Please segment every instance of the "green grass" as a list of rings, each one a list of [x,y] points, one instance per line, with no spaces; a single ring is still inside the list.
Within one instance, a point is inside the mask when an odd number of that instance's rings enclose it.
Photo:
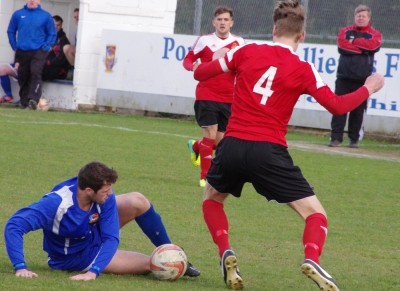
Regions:
[[[46,255],[42,249],[42,235],[40,231],[28,234],[25,238],[25,255],[29,267],[40,275],[34,280],[16,278],[6,254],[3,237],[0,241],[0,287],[4,290],[112,290],[134,289],[139,290],[220,290],[225,288],[220,273],[217,251],[203,221],[201,212],[202,190],[197,186],[199,171],[190,164],[186,143],[187,139],[199,136],[200,130],[193,121],[110,114],[51,112],[34,112],[0,107],[0,144],[2,151],[0,158],[0,225],[2,230],[8,218],[18,209],[38,199],[55,184],[76,174],[82,165],[93,160],[99,160],[115,168],[120,177],[114,188],[116,193],[135,191],[143,192],[154,204],[163,219],[174,242],[183,246],[191,262],[203,272],[199,278],[184,278],[173,283],[157,281],[150,276],[125,276],[103,275],[93,282],[73,282],[69,280],[70,273],[50,270],[46,263]],[[399,177],[400,163],[303,151],[290,149],[293,159],[301,168],[328,212],[329,234],[321,262],[345,290],[400,290],[400,280],[397,274],[400,256],[399,209]],[[228,198],[226,208],[230,221],[231,243],[237,254],[247,290],[317,290],[316,286],[299,272],[299,267],[303,259],[301,242],[303,223],[289,207],[267,202],[252,189],[251,185],[246,185],[241,199]],[[134,222],[122,229],[120,248],[149,254],[154,248]],[[378,152],[398,154],[399,148],[396,144],[366,139],[362,147]],[[297,132],[288,134],[288,140],[327,144],[326,135],[303,134]]]

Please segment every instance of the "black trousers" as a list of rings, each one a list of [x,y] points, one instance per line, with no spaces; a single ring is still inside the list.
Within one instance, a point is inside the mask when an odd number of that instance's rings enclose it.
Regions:
[[[343,141],[344,128],[345,128],[347,117],[349,114],[348,125],[348,135],[349,139],[353,142],[358,142],[362,128],[363,123],[363,119],[367,109],[367,100],[362,103],[356,108],[348,114],[339,115],[337,116],[333,115],[331,122],[331,141],[337,140],[341,142]],[[343,79],[337,79],[335,85],[335,93],[339,95],[343,95],[354,91],[363,86],[364,82],[357,81],[353,80]]]
[[[45,64],[48,53],[40,49],[33,51],[26,51],[16,50],[15,61],[19,63],[18,72],[18,81],[20,88],[19,94],[22,107],[27,107],[30,99],[34,100],[38,103],[42,93],[42,71]]]

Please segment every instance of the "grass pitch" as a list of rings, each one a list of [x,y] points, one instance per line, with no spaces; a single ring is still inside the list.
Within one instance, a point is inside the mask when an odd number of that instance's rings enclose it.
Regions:
[[[0,157],[0,223],[2,230],[8,217],[18,209],[38,199],[57,183],[76,175],[81,166],[93,160],[98,160],[116,168],[120,177],[114,188],[116,193],[139,191],[147,196],[161,215],[174,242],[184,247],[190,261],[203,272],[199,278],[184,278],[172,283],[158,281],[151,276],[120,276],[103,274],[93,282],[73,282],[68,279],[72,274],[48,269],[46,255],[42,249],[42,233],[38,231],[25,235],[25,256],[29,267],[40,275],[37,279],[16,278],[6,254],[3,237],[0,241],[0,286],[4,290],[129,290],[224,290],[225,286],[221,277],[217,252],[205,225],[201,214],[202,190],[197,186],[199,170],[191,165],[186,143],[189,138],[199,137],[201,131],[194,122],[190,121],[111,114],[49,112],[34,112],[0,107],[0,143],[2,150]],[[335,278],[344,290],[400,290],[398,270],[400,256],[399,209],[399,178],[400,162],[320,152],[299,150],[294,147],[290,151],[295,162],[315,189],[328,214],[329,232],[321,263]],[[240,199],[229,198],[225,207],[230,221],[231,243],[237,254],[246,290],[318,290],[316,286],[299,271],[303,259],[301,242],[303,223],[292,210],[285,206],[267,202],[247,184]],[[154,248],[134,222],[122,229],[120,248],[150,254]],[[400,150],[397,144],[365,140],[362,149],[372,151],[375,155],[388,154],[397,157]],[[289,142],[304,142],[325,147],[328,137],[295,133],[288,133]]]

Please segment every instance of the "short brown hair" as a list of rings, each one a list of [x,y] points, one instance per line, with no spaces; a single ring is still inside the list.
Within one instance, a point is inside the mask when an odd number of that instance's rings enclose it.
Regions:
[[[233,18],[233,9],[227,6],[219,6],[215,8],[214,13],[214,17],[216,17],[221,14],[225,13],[229,13],[231,18]]]
[[[104,164],[99,162],[94,161],[83,166],[80,170],[78,174],[78,185],[79,189],[83,190],[87,188],[91,188],[95,193],[105,185],[114,184],[118,178],[117,172],[113,169],[108,167]]]
[[[366,11],[368,12],[368,16],[371,17],[372,11],[371,13],[371,8],[369,6],[365,5],[358,5],[355,9],[354,15],[355,15],[361,12]]]
[[[296,42],[300,37],[304,30],[305,20],[306,15],[305,10],[303,6],[299,0],[280,0],[279,2],[278,0],[273,13],[273,18],[277,33],[278,36],[296,36]]]

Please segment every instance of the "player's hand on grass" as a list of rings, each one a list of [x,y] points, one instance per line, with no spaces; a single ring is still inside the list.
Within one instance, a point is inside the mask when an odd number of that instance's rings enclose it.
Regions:
[[[87,273],[80,274],[70,277],[71,280],[78,281],[86,281],[95,280],[96,278],[96,274],[92,272],[85,272]]]
[[[384,78],[382,75],[375,73],[374,73],[367,78],[364,84],[367,88],[368,90],[370,95],[378,91],[383,87],[384,83]]]
[[[30,278],[35,278],[39,276],[35,273],[27,269],[20,269],[16,271],[16,275],[17,277]]]

